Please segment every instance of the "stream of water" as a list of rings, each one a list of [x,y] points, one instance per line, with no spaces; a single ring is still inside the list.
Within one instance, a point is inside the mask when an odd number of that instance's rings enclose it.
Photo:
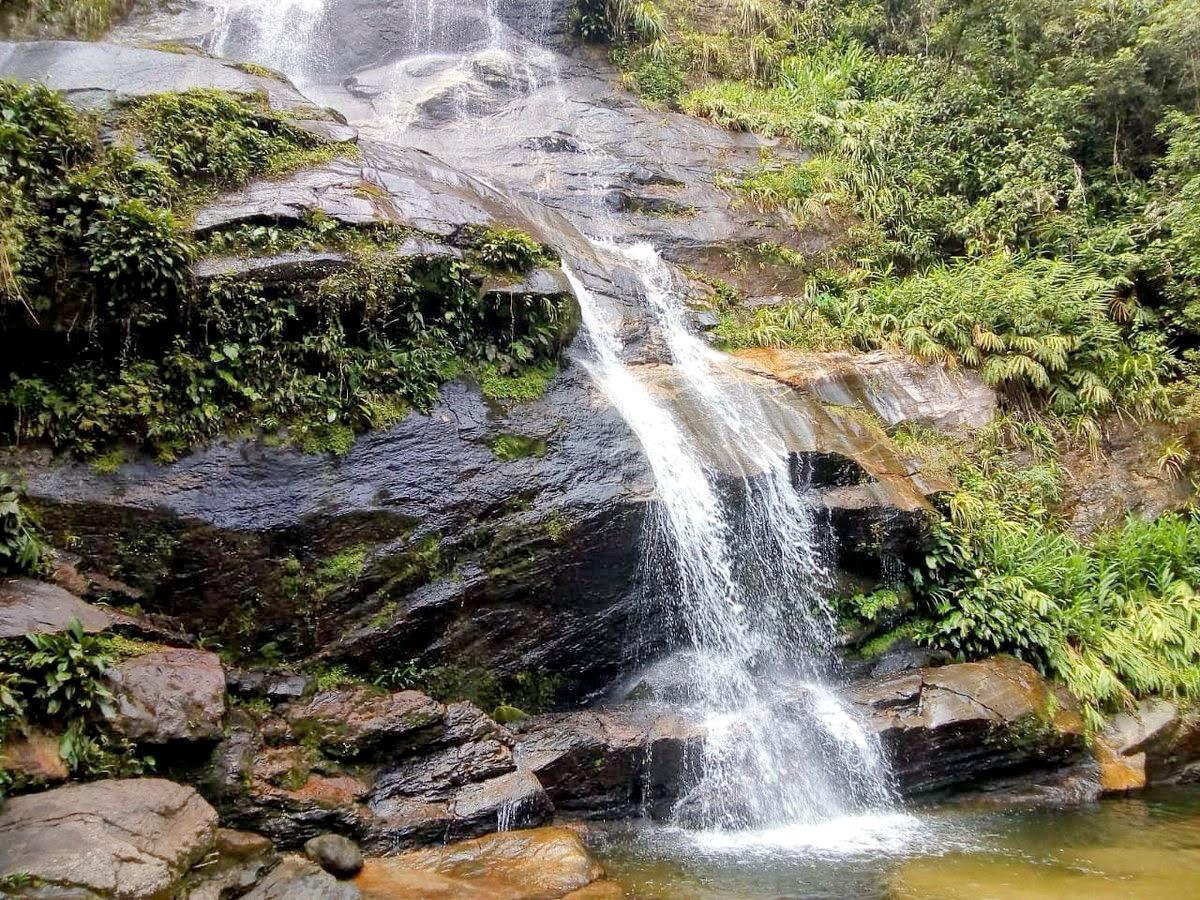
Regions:
[[[912,832],[912,824],[894,810],[879,746],[822,680],[832,657],[833,619],[826,603],[821,528],[790,463],[785,431],[805,429],[802,421],[779,426],[779,414],[734,377],[727,361],[690,330],[674,273],[648,243],[625,243],[618,224],[601,209],[580,226],[594,235],[598,255],[610,255],[640,279],[639,314],[665,347],[674,398],[650,387],[639,366],[629,364],[612,313],[567,269],[582,309],[584,332],[591,347],[587,369],[639,438],[655,478],[659,519],[645,550],[660,575],[651,627],[668,631],[682,651],[672,661],[674,703],[704,722],[708,737],[690,788],[675,806],[671,821],[708,846],[739,849],[749,840],[774,844],[809,843],[837,831],[845,840],[875,845]],[[501,85],[519,95],[556,79],[554,55],[500,21],[492,0],[438,4],[416,0],[396,7],[409,24],[395,60],[373,74],[386,120],[374,129],[403,145],[411,129],[420,129],[422,103],[438,96],[440,128],[474,120],[473,140],[487,141],[491,127],[479,89]],[[324,0],[228,0],[214,33],[213,48],[272,64],[303,85],[311,82],[333,14]],[[574,128],[565,91],[559,131],[573,134],[591,159],[600,153]],[[494,172],[475,171],[481,178],[501,180]]]

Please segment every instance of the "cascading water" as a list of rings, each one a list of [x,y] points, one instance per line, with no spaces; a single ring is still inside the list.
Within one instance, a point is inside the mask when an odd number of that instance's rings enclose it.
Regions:
[[[901,830],[889,815],[890,797],[878,746],[823,681],[830,662],[835,623],[823,596],[826,579],[820,546],[822,528],[791,458],[789,438],[808,430],[801,414],[779,403],[689,330],[672,271],[649,244],[622,245],[617,223],[597,208],[581,226],[597,236],[596,252],[639,274],[645,316],[669,357],[670,366],[631,366],[608,310],[566,266],[582,309],[584,331],[591,345],[588,371],[640,439],[655,478],[660,526],[647,544],[648,569],[660,575],[654,609],[685,650],[671,660],[676,688],[671,699],[705,721],[707,736],[699,771],[672,814],[675,823],[714,840],[739,842],[744,835],[772,835],[783,845],[844,841],[850,847],[879,846]],[[554,54],[517,35],[498,17],[493,0],[411,1],[396,10],[409,19],[399,57],[369,72],[378,110],[390,114],[388,123],[364,122],[394,141],[407,142],[420,132],[455,128],[464,145],[488,140],[490,105],[515,101],[555,75]],[[237,38],[243,59],[258,58],[303,81],[316,23],[329,15],[324,0],[244,0],[218,27],[215,50]],[[585,163],[601,154],[571,125],[565,93],[560,131],[572,134]],[[450,10],[473,13],[452,28]],[[433,121],[420,120],[426,106],[437,110]],[[482,14],[486,28],[471,27]],[[472,171],[487,180],[493,171]]]
[[[216,55],[236,58],[244,55],[253,56],[254,61],[285,73],[298,84],[305,83],[320,49],[318,30],[325,11],[326,0],[221,0],[217,7],[217,23],[207,42],[207,48]]]

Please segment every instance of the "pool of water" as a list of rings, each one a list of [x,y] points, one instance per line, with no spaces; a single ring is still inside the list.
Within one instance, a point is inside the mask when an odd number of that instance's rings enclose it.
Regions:
[[[1074,808],[1006,810],[952,806],[914,810],[904,814],[852,817],[814,827],[739,834],[699,834],[650,825],[610,826],[594,832],[591,841],[611,876],[629,896],[643,900],[747,900],[797,898],[808,900],[1034,900],[1081,897],[1091,900],[1176,900],[1200,897],[1200,786],[1163,789]]]

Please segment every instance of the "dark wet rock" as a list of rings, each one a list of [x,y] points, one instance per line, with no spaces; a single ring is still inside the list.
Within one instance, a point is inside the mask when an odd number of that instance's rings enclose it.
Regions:
[[[73,784],[42,793],[12,798],[0,810],[0,878],[21,873],[56,885],[65,895],[119,897],[131,900],[172,896],[190,867],[206,855],[216,843],[217,814],[192,788],[155,778]]]
[[[309,840],[304,845],[304,854],[327,872],[340,879],[351,878],[359,872],[363,865],[363,854],[355,843],[340,835],[332,834],[323,834]]]
[[[1083,724],[1069,696],[1048,684],[1029,664],[1003,656],[982,662],[956,664],[906,673],[853,686],[847,696],[860,710],[868,726],[880,736],[900,790],[908,796],[962,786],[1021,767],[1053,767],[1075,756],[1083,747]]]
[[[228,736],[215,751],[202,782],[228,822],[269,835],[283,848],[296,848],[327,831],[351,837],[373,852],[389,852],[452,835],[466,837],[494,830],[502,820],[517,826],[545,822],[553,808],[535,775],[517,770],[511,750],[513,735],[470,704],[458,703],[445,707],[414,691],[387,693],[364,691],[327,692],[283,711],[288,720],[275,716],[256,717],[240,710],[229,716]]]
[[[244,895],[247,900],[359,900],[361,893],[353,884],[340,881],[309,860],[296,856],[286,856],[281,863],[277,866],[248,893]]]
[[[128,659],[120,663],[107,673],[115,699],[115,714],[110,722],[118,732],[140,743],[162,744],[174,741],[214,740],[222,736],[222,721],[225,711],[225,675],[223,666],[215,653],[191,649],[166,649]]]
[[[302,699],[314,689],[314,680],[307,675],[237,669],[229,669],[226,673],[226,688],[232,694],[242,697],[261,697],[273,702],[279,703]]]
[[[158,93],[203,88],[216,88],[233,92],[264,95],[272,108],[284,111],[300,110],[310,117],[313,105],[285,79],[251,74],[232,63],[203,55],[173,53],[114,44],[65,41],[35,41],[18,43],[0,42],[0,75],[24,81],[41,83],[61,92],[69,102],[84,107],[107,107]]]
[[[472,742],[450,747],[428,755],[422,755],[386,772],[377,779],[372,789],[371,802],[377,807],[398,796],[420,796],[426,798],[445,799],[463,784],[480,781],[514,771],[516,767],[509,747],[496,739]]]
[[[448,802],[452,820],[448,833],[451,839],[459,839],[509,828],[525,828],[547,824],[552,818],[554,807],[538,777],[528,770],[522,769],[491,779],[466,785],[458,790]]]
[[[605,818],[635,815],[646,808],[654,815],[663,814],[685,789],[688,769],[696,764],[704,740],[701,726],[672,713],[655,712],[652,708],[628,707],[545,715],[529,720],[519,732],[516,754],[519,765],[537,775],[557,809]]]
[[[314,739],[325,753],[334,758],[357,759],[384,754],[401,755],[431,743],[441,734],[445,707],[423,694],[414,690],[388,693],[365,688],[323,691],[306,703],[290,705],[285,714],[288,722],[297,733]]]
[[[318,280],[336,271],[347,269],[353,264],[348,254],[329,251],[312,252],[298,251],[269,256],[257,257],[207,257],[199,260],[191,266],[192,277],[201,283],[220,277],[231,277],[255,280],[269,284],[288,283]]]
[[[19,637],[28,634],[43,634],[64,632],[73,620],[78,620],[86,632],[93,633],[106,630],[124,618],[108,610],[86,603],[60,587],[47,583],[25,578],[0,578],[0,638]]]
[[[359,133],[357,128],[334,121],[300,119],[291,121],[294,126],[321,139],[332,142],[345,143],[357,143]]]
[[[951,797],[952,801],[970,806],[1025,807],[1063,807],[1096,802],[1105,792],[1101,767],[1094,758],[1084,757],[1065,766],[1022,772],[1018,774],[986,779],[972,786],[970,791]]]
[[[269,871],[279,862],[269,838],[251,833],[221,828],[217,830],[216,842],[213,849],[216,859],[208,858],[203,866],[194,868],[188,877],[186,888],[188,900],[225,900],[245,894]]]

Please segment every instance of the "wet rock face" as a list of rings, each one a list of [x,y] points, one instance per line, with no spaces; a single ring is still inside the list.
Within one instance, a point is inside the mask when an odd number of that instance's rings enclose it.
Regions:
[[[388,852],[426,842],[488,833],[504,824],[522,828],[548,821],[552,806],[537,777],[513,757],[513,735],[467,702],[444,706],[413,690],[390,693],[354,688],[317,694],[312,700],[288,705],[262,718],[239,710],[229,719],[228,738],[215,750],[204,786],[230,822],[270,835],[283,848],[295,848],[326,831],[353,837],[371,852]]]
[[[172,896],[189,868],[207,854],[216,842],[217,814],[193,789],[160,779],[132,779],[68,785],[47,792],[10,799],[0,811],[0,877],[23,873],[80,895],[118,897],[136,900]]]
[[[554,714],[537,717],[518,732],[517,760],[537,775],[558,810],[603,818],[635,816],[647,811],[656,816],[665,815],[687,785],[688,773],[695,770],[703,744],[703,727],[676,714],[631,707]]]
[[[880,737],[900,791],[909,796],[963,786],[1014,768],[1057,765],[1083,749],[1083,726],[1070,698],[1050,685],[1028,664],[1009,658],[998,657],[984,662],[959,664],[904,673],[852,687],[847,698],[860,709],[867,725]]]
[[[222,734],[222,721],[226,707],[226,680],[223,666],[215,653],[190,649],[167,649],[124,660],[107,673],[115,700],[115,714],[111,723],[120,734],[140,743],[163,744],[173,741],[217,740]]]

